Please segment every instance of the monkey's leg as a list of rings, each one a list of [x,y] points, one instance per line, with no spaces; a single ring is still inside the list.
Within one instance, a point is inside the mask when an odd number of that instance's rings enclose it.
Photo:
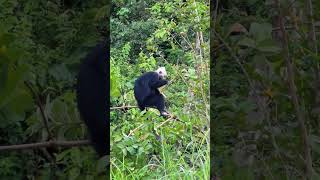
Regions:
[[[165,109],[165,99],[163,95],[162,94],[158,94],[154,96],[153,96],[151,100],[150,101],[152,105],[153,106],[154,106],[159,110],[160,114],[160,115],[165,117],[169,116],[169,114]]]

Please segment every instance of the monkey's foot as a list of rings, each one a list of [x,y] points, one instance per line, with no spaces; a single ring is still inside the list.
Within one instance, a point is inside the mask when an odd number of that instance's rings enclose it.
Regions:
[[[169,112],[164,111],[160,112],[160,115],[164,117],[169,117],[171,115],[168,113]]]

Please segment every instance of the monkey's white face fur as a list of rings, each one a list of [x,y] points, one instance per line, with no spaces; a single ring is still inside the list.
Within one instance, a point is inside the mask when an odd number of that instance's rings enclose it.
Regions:
[[[163,78],[167,76],[167,71],[166,73],[165,67],[159,67],[156,71],[159,75],[159,76]]]

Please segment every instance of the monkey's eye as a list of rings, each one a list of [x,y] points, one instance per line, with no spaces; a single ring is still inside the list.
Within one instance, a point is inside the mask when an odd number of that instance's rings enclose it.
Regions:
[[[159,74],[162,74],[162,71],[159,71]]]

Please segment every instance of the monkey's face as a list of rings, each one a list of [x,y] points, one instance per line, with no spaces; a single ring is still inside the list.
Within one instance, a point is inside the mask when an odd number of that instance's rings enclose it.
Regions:
[[[165,78],[167,75],[167,71],[166,73],[165,67],[159,67],[156,71],[158,74],[160,78]]]

